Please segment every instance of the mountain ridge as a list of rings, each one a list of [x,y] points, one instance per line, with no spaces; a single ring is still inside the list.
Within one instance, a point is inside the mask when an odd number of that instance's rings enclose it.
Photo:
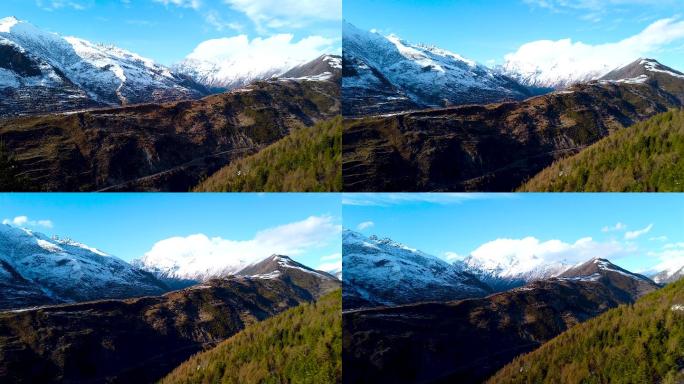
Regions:
[[[638,275],[628,278],[648,284],[648,289],[635,290],[628,284],[617,284],[623,277],[618,267],[608,263],[598,270],[594,259],[577,266],[571,277],[538,280],[521,287],[480,298],[472,298],[447,302],[430,302],[343,312],[343,364],[355,368],[345,370],[344,383],[386,383],[441,382],[480,383],[519,354],[533,350],[567,329],[572,327],[621,304],[632,303],[646,293],[659,288],[656,284]],[[585,276],[581,273],[594,270],[601,276]]]
[[[171,290],[168,286],[149,273],[139,269],[122,260],[80,243],[66,239],[50,238],[41,233],[2,224],[0,228],[0,283],[3,287],[3,296],[0,300],[0,309],[11,309],[54,304],[105,299],[121,299],[139,296],[158,295]]]

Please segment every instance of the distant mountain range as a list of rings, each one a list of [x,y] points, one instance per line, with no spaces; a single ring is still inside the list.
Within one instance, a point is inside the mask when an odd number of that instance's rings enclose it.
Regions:
[[[383,306],[393,306],[426,301],[453,301],[467,298],[484,297],[492,293],[518,288],[534,282],[583,276],[588,282],[597,277],[593,274],[599,269],[618,274],[634,276],[653,284],[649,278],[629,272],[601,259],[596,259],[594,265],[588,261],[579,264],[567,262],[551,262],[535,257],[530,260],[513,257],[505,258],[489,258],[485,256],[471,256],[449,263],[443,260],[387,238],[381,239],[375,236],[367,236],[347,229],[343,231],[344,306],[346,310],[352,309]],[[676,271],[652,271],[653,279],[659,282],[672,281],[679,276]],[[629,289],[636,297],[643,293],[641,289]]]
[[[619,67],[599,63],[590,67],[580,67],[571,62],[534,63],[511,57],[502,65],[490,68],[458,54],[433,46],[413,44],[393,35],[384,36],[376,32],[362,30],[345,21],[343,28],[343,49],[344,71],[342,82],[343,102],[343,114],[347,117],[403,112],[410,110],[447,107],[452,105],[483,104],[521,100],[534,96],[564,89],[577,84],[598,80],[608,80],[640,83],[652,78],[658,72],[681,78],[682,73],[663,66],[654,60],[643,58],[631,63],[625,63]]]
[[[161,294],[169,290],[167,286],[149,273],[136,268],[122,260],[80,243],[66,239],[50,238],[40,233],[3,224],[0,228],[0,284],[3,294],[0,298],[0,309],[13,308],[104,299],[125,298]]]
[[[263,279],[283,277],[312,291],[327,291],[340,284],[335,276],[303,266],[286,256],[274,255],[255,262],[234,264],[234,268],[222,268],[214,273],[192,274],[164,273],[149,262],[134,261],[129,263],[91,247],[68,239],[51,238],[37,232],[4,224],[0,226],[0,285],[3,289],[3,295],[0,299],[0,310],[108,299],[122,299],[136,297],[160,295],[171,290],[183,288],[216,278],[225,278],[233,276],[250,276]]]
[[[436,257],[424,253],[388,239],[380,239],[374,236],[368,237],[346,229],[343,233],[343,304],[345,309],[405,304],[420,301],[442,301],[473,297],[482,297],[492,292],[491,288],[476,277],[470,272]]]
[[[343,239],[344,281],[343,361],[346,367],[344,381],[351,383],[388,383],[447,382],[480,383],[518,355],[532,350],[571,327],[594,317],[620,304],[630,303],[661,287],[648,277],[630,272],[604,259],[596,258],[574,265],[559,263],[531,262],[524,265],[515,258],[492,266],[487,259],[472,257],[451,264],[388,239],[381,240],[346,230]]]
[[[209,94],[244,87],[256,81],[274,78],[307,65],[303,62],[258,63],[261,70],[252,71],[250,66],[243,62],[237,67],[233,63],[187,60],[170,68],[157,64],[152,60],[110,45],[97,44],[75,37],[66,37],[39,29],[27,22],[13,17],[0,19],[0,117],[50,113],[147,103],[157,103],[180,100],[198,99]],[[296,77],[320,77],[326,69],[324,63],[317,67],[305,66],[305,74]],[[325,55],[313,61],[318,62],[335,60],[335,56]],[[247,73],[239,69],[248,67]]]
[[[536,91],[522,85],[509,77],[454,53],[435,47],[412,44],[395,36],[383,36],[377,33],[360,30],[346,21],[343,26],[343,52],[344,70],[342,82],[343,96],[343,115],[351,116],[440,107],[452,105],[495,102],[509,100],[521,100],[533,95]]]

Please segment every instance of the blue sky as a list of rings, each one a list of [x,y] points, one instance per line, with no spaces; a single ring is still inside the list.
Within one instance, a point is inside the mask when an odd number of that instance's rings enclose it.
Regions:
[[[304,244],[296,255],[290,255],[296,260],[313,267],[333,261],[330,255],[340,254],[340,240],[341,210],[339,194],[255,194],[248,193],[226,194],[0,194],[0,219],[13,223],[17,217],[24,227],[50,235],[56,234],[97,248],[126,260],[140,257],[160,241],[171,237],[203,234],[210,238],[219,237],[224,240],[243,241],[253,240],[260,231],[273,238],[286,234],[289,249],[301,248],[296,244]],[[313,226],[300,225],[312,217],[309,221]]]
[[[333,45],[339,46],[341,9],[340,0],[110,0],[2,0],[2,17],[14,16],[27,21],[40,28],[66,35],[71,35],[95,42],[110,43],[166,65],[176,63],[192,52],[197,45],[206,40],[245,35],[251,40],[258,38],[266,39],[275,35],[285,33],[293,35],[292,44],[311,36],[319,36],[333,41]]]
[[[388,237],[428,253],[447,259],[466,256],[484,244],[500,239],[522,239],[533,236],[540,243],[556,240],[566,243],[570,251],[576,246],[583,245],[583,250],[595,251],[595,256],[608,258],[630,270],[645,271],[673,257],[679,257],[684,265],[684,194],[586,194],[451,194],[344,194],[343,214],[345,228],[359,231],[367,235],[376,234],[381,237]]]
[[[630,47],[635,53],[653,57],[676,69],[684,70],[684,24],[676,24],[684,15],[684,2],[679,0],[540,0],[475,1],[465,0],[353,0],[344,2],[344,19],[362,29],[375,29],[384,34],[393,33],[411,42],[433,44],[485,64],[502,64],[505,55],[517,51],[523,44],[540,40],[559,40],[568,38],[590,45],[598,45],[618,42],[637,35],[658,20],[674,18],[667,31],[654,31],[648,38],[632,43]],[[668,42],[654,43],[653,36],[657,39],[669,36]]]

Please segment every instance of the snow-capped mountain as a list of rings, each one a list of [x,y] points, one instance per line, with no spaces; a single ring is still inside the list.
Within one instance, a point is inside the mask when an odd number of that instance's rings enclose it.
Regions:
[[[343,235],[343,290],[345,308],[385,305],[394,305],[426,301],[446,301],[472,297],[481,297],[491,292],[490,288],[468,272],[463,271],[457,266],[389,239],[380,239],[374,236],[368,237],[350,230],[344,230]]]
[[[149,273],[140,270],[120,259],[83,244],[67,239],[50,238],[43,234],[26,229],[3,224],[0,228],[0,284],[3,288],[3,297],[0,301],[0,308],[15,308],[30,305],[50,304],[64,302],[74,302],[110,298],[125,298],[129,297],[160,294],[168,290],[166,286]]]
[[[61,111],[100,106],[115,106],[146,102],[158,102],[193,98],[197,98],[207,94],[207,90],[186,76],[176,74],[166,67],[156,64],[151,60],[113,46],[95,44],[77,37],[65,37],[39,29],[27,22],[10,17],[0,20],[0,89],[3,99],[0,103],[0,115],[11,115]]]
[[[566,262],[549,262],[540,257],[533,255],[527,258],[522,258],[514,256],[504,257],[493,256],[489,257],[481,254],[479,255],[470,255],[463,260],[464,269],[477,276],[497,291],[500,291],[523,285],[536,280],[541,280],[557,276],[574,266],[574,264]]]
[[[325,272],[315,270],[295,261],[289,257],[284,255],[272,255],[258,262],[248,265],[236,273],[236,275],[266,278],[271,278],[276,277],[286,272],[293,271],[314,275],[324,279],[336,279],[335,277]]]
[[[504,64],[495,69],[501,73],[515,79],[526,86],[542,88],[563,89],[575,84],[598,80],[603,80],[636,83],[644,82],[654,75],[659,74],[665,74],[676,77],[684,78],[684,74],[680,72],[665,66],[653,59],[645,58],[640,58],[630,61],[618,66],[608,63],[600,62],[593,63],[582,66],[571,60],[543,62],[530,62],[510,58]]]
[[[324,55],[310,62],[297,59],[281,59],[276,61],[237,56],[225,57],[208,57],[192,54],[184,60],[173,66],[175,72],[186,75],[201,84],[216,91],[230,90],[244,87],[256,81],[280,77],[289,77],[293,78],[319,76],[311,80],[328,80],[331,76],[322,76],[326,70],[332,74],[336,71],[330,69],[341,70],[341,65],[336,57],[332,55]],[[312,75],[311,70],[318,70]]]
[[[678,280],[684,277],[684,265],[673,265],[668,268],[658,272],[653,275],[652,278],[656,283],[661,284],[665,284],[673,282]]]
[[[631,272],[620,267],[603,258],[593,258],[591,260],[578,264],[558,275],[557,279],[570,281],[589,282],[600,282],[607,287],[619,289],[620,291],[627,292],[631,295],[633,300],[660,287],[655,282],[645,276]]]
[[[253,259],[249,257],[221,257],[212,253],[196,255],[192,250],[188,250],[187,254],[181,257],[170,255],[160,252],[147,253],[139,259],[132,262],[134,266],[154,274],[158,278],[165,280],[183,280],[199,282],[214,278],[234,275],[252,263]]]
[[[263,277],[276,277],[285,268],[305,270],[312,273],[323,275],[334,279],[335,277],[325,272],[312,269],[298,263],[287,256],[274,255],[256,260],[252,257],[223,257],[213,254],[204,254],[196,255],[191,252],[185,257],[171,257],[162,252],[155,252],[146,254],[139,259],[132,262],[134,266],[151,273],[163,281],[175,281],[198,282],[205,281],[215,278],[237,275],[246,276],[259,275]]]
[[[345,21],[343,28],[343,55],[344,67],[342,85],[348,114],[354,115],[396,111],[412,107],[421,108],[474,103],[482,103],[523,99],[531,95],[530,90],[508,77],[454,53],[436,47],[413,44],[392,35],[386,37],[374,32],[364,31]]]
[[[560,59],[556,61],[552,60],[546,61],[531,61],[525,60],[516,56],[511,56],[499,67],[496,70],[501,73],[508,76],[529,87],[556,89],[562,89],[574,84],[597,79],[614,69],[614,65],[599,62],[584,66],[580,66],[572,60]]]
[[[294,67],[281,75],[279,77],[283,79],[306,80],[316,81],[333,80],[339,79],[342,71],[342,59],[340,56],[332,55],[322,55],[314,60]]]

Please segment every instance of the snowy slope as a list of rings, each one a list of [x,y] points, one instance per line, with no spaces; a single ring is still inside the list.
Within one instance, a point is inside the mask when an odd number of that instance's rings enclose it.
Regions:
[[[314,60],[297,66],[280,75],[280,79],[306,80],[313,81],[322,81],[340,79],[342,68],[342,59],[340,56],[330,55],[322,55]]]
[[[31,96],[31,90],[39,97],[48,90],[53,92],[44,96],[54,110],[58,111],[89,106],[112,106],[146,102],[157,102],[201,97],[206,94],[206,90],[186,77],[174,74],[167,68],[156,64],[151,60],[112,46],[99,45],[74,37],[65,37],[41,30],[26,22],[10,17],[0,20],[0,49],[5,55],[0,56],[0,88],[5,92],[15,91],[17,99],[23,94]],[[17,113],[32,113],[19,109]],[[7,114],[5,110],[0,110],[0,114]],[[2,109],[10,109],[4,105]]]
[[[512,255],[508,257],[498,257],[481,254],[476,255],[470,255],[463,260],[464,269],[475,275],[498,291],[504,290],[529,283],[536,280],[542,280],[559,275],[574,266],[572,263],[560,262],[549,262],[535,255],[530,255],[526,257]]]
[[[584,63],[585,65],[580,66],[575,62],[562,57],[557,60],[537,61],[530,61],[515,57],[509,57],[502,66],[496,69],[501,73],[510,77],[527,86],[533,87],[544,88],[562,89],[574,84],[597,79],[614,69],[614,65],[600,62],[592,63]]]
[[[509,78],[473,61],[449,51],[429,46],[412,44],[393,35],[386,37],[376,33],[361,30],[346,21],[343,26],[343,59],[345,63],[343,78],[343,92],[367,93],[369,99],[377,99],[377,93],[388,94],[385,98],[388,105],[385,111],[389,112],[395,100],[410,102],[421,108],[460,104],[493,102],[497,101],[522,99],[531,95],[528,89]],[[358,110],[362,107],[363,99],[358,99]],[[382,103],[382,99],[375,102]]]
[[[665,74],[675,77],[684,78],[684,74],[663,65],[653,59],[643,58],[628,61],[617,66],[613,64],[599,61],[578,63],[567,57],[562,57],[555,60],[540,61],[534,62],[510,57],[503,65],[497,68],[498,71],[515,79],[526,86],[535,87],[561,89],[566,88],[574,84],[587,82],[598,79],[632,83],[643,83],[655,74]]]
[[[440,259],[388,239],[380,239],[374,236],[368,237],[346,229],[343,233],[343,277],[345,301],[345,308],[364,306],[393,305],[425,301],[447,301],[470,297],[482,297],[490,292],[490,288],[470,274],[461,270],[458,266],[452,265]]]
[[[673,282],[678,280],[684,277],[684,264],[680,263],[671,265],[665,269],[664,269],[653,274],[652,279],[657,283],[661,284],[665,284]]]
[[[212,89],[221,91],[241,88],[256,81],[269,79],[277,77],[303,77],[312,75],[305,75],[287,74],[291,71],[296,71],[298,67],[308,66],[309,61],[302,61],[298,59],[290,58],[274,60],[263,60],[239,55],[228,57],[206,57],[202,55],[191,55],[184,60],[172,67],[175,72],[186,75],[203,85]],[[325,55],[314,60],[314,62],[324,60],[327,65],[334,66],[336,61],[332,55]],[[328,75],[314,80],[328,80]]]
[[[236,273],[236,275],[245,276],[249,276],[255,278],[264,278],[268,279],[278,277],[287,274],[302,274],[309,275],[316,278],[326,280],[337,280],[336,277],[326,272],[315,270],[295,261],[287,256],[275,254],[264,259],[246,266]]]
[[[109,298],[121,298],[160,294],[167,290],[166,286],[149,274],[134,267],[122,260],[80,243],[65,239],[50,238],[40,233],[3,224],[0,228],[0,269],[0,283],[15,286],[21,285],[43,293],[49,300],[45,303],[64,302],[73,302]]]

